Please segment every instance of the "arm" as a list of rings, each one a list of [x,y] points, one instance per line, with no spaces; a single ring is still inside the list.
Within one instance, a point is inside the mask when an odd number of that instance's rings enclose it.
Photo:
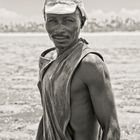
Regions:
[[[81,67],[82,73],[82,79],[87,87],[89,91],[91,98],[94,110],[98,120],[101,126],[103,131],[103,135],[102,140],[119,140],[120,138],[120,133],[119,126],[117,118],[116,110],[115,106],[114,99],[110,82],[110,79],[108,71],[106,66],[104,62],[97,56],[93,54],[89,54],[83,59]]]

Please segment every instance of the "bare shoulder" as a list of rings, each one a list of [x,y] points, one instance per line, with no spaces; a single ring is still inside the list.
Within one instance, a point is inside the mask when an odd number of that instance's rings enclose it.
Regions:
[[[83,58],[82,63],[83,66],[88,66],[89,67],[90,66],[98,68],[99,67],[104,65],[104,63],[102,59],[97,55],[93,53],[91,53],[87,55]]]
[[[88,54],[86,57],[84,57],[80,65],[80,70],[81,76],[84,82],[85,81],[87,83],[94,83],[94,82],[98,83],[98,81],[101,85],[101,83],[107,81],[105,80],[110,80],[109,73],[106,65],[104,61],[97,55],[93,53]]]

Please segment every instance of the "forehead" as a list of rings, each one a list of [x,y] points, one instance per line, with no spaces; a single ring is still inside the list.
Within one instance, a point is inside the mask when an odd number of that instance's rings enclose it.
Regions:
[[[59,18],[68,17],[79,18],[80,16],[80,12],[77,8],[76,11],[74,13],[68,14],[47,14],[47,17],[52,17]]]

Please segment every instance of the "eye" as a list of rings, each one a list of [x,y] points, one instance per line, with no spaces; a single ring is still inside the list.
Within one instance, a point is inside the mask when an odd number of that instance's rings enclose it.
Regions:
[[[67,18],[66,17],[65,22],[73,23],[74,21],[74,19],[72,18]]]
[[[47,18],[47,22],[50,23],[56,23],[56,19],[52,18]]]

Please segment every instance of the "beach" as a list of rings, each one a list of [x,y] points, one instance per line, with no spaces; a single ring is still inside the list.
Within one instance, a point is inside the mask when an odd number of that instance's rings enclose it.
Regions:
[[[34,140],[36,133],[39,121],[41,117],[42,113],[42,108],[41,103],[40,94],[37,87],[39,69],[38,64],[39,57],[42,51],[53,46],[52,42],[48,38],[47,34],[38,34],[34,33],[26,34],[14,34],[0,34],[0,76],[0,118],[0,140]],[[80,35],[85,38],[89,41],[89,46],[98,52],[102,54],[108,67],[109,71],[116,104],[117,111],[119,122],[121,129],[121,140],[140,140],[140,33],[111,33],[85,34],[85,33]]]

